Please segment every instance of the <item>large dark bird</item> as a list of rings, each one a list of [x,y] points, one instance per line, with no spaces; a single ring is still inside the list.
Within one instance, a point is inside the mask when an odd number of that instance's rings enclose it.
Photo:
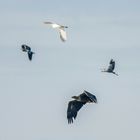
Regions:
[[[118,74],[114,72],[115,66],[115,61],[112,59],[111,58],[108,69],[105,69],[101,71],[104,72],[112,73],[118,76]]]
[[[36,53],[32,52],[30,47],[24,44],[22,45],[21,46],[23,52],[27,52],[29,60],[31,61],[32,59],[33,54],[34,54]]]
[[[81,108],[81,107],[87,103],[97,103],[97,99],[96,96],[86,91],[83,92],[83,93],[78,96],[74,96],[71,98],[76,99],[71,101],[68,103],[67,115],[68,123],[73,123],[73,119],[77,119],[76,118],[78,112]]]

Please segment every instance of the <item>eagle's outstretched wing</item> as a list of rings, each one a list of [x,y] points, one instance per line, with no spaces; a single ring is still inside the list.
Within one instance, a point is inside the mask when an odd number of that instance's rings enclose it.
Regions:
[[[84,92],[89,99],[89,101],[96,103],[97,103],[97,99],[95,95],[92,94],[87,91],[84,91]]]
[[[71,101],[70,101],[68,105],[67,114],[68,123],[73,123],[73,119],[75,119],[77,115],[78,112],[85,103],[86,105],[86,101],[84,104],[84,102],[80,102],[75,100]]]

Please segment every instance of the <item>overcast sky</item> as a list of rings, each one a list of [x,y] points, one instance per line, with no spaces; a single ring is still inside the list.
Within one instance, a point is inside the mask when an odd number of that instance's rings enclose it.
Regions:
[[[80,0],[69,0],[71,1],[58,0],[0,0],[0,66],[0,132],[0,140],[66,140],[76,139],[87,140],[91,139],[96,140],[140,140],[140,120],[140,66],[139,62],[140,58],[140,0],[88,0],[84,2]],[[80,95],[84,89],[96,95],[99,104],[86,104],[79,112],[77,118],[72,125],[68,125],[66,115],[67,105],[73,95]],[[69,27],[67,30],[68,40],[64,43],[60,40],[58,32],[42,23],[45,21],[53,21]],[[107,67],[111,57],[116,61],[115,71],[119,76],[106,73],[101,73],[100,69]],[[35,53],[31,62],[28,59],[27,54],[21,51],[21,44],[26,44],[30,46]]]

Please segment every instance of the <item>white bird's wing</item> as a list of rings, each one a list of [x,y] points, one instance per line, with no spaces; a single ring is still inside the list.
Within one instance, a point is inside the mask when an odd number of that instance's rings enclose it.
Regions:
[[[64,28],[59,28],[60,37],[63,42],[65,42],[67,40],[66,31],[65,32]]]
[[[48,24],[49,25],[53,27],[51,28],[59,28],[60,26],[61,25],[51,22],[44,22],[44,24]]]

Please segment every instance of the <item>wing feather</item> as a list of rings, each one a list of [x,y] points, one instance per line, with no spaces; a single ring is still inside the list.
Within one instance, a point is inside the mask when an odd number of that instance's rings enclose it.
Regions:
[[[60,37],[63,42],[65,42],[67,40],[66,31],[65,32],[64,28],[59,28]]]
[[[115,61],[111,61],[113,62],[110,62],[110,64],[108,68],[109,73],[110,72],[114,72],[113,71],[115,68]]]
[[[26,51],[31,51],[31,48],[28,46],[24,44],[21,46],[23,51],[28,52]]]
[[[74,100],[75,101],[70,101],[68,105],[67,114],[68,123],[73,123],[73,119],[75,119],[79,110],[80,110],[85,103]]]
[[[33,52],[29,51],[28,52],[28,57],[31,62],[32,58]]]
[[[96,96],[86,91],[84,91],[84,92],[91,102],[93,102],[97,103],[97,99]]]

